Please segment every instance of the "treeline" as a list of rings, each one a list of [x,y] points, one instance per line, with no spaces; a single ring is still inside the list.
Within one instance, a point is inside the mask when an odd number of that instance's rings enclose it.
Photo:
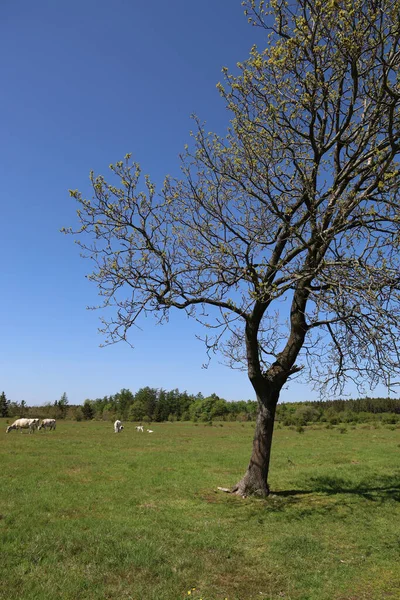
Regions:
[[[135,393],[126,388],[113,395],[94,399],[86,399],[82,405],[77,406],[69,405],[66,393],[62,395],[60,399],[42,406],[29,407],[23,400],[19,403],[9,401],[4,392],[0,396],[0,417],[31,417],[84,420],[93,419],[111,421],[118,418],[124,421],[144,422],[185,421],[199,422],[226,421],[254,421],[256,417],[257,405],[256,401],[228,401],[215,394],[205,397],[200,393],[193,395],[176,389],[169,391],[144,386]],[[400,423],[400,400],[389,398],[373,398],[368,397],[357,399],[278,403],[276,419],[281,426],[304,426],[315,423],[325,423],[333,426],[342,423],[354,424],[369,422],[381,422],[389,424]]]
[[[295,403],[287,403],[279,404],[277,408],[277,421],[286,426],[294,425],[297,426],[302,426],[314,423],[327,423],[333,426],[342,423],[355,424],[369,422],[381,422],[389,424],[395,424],[400,422],[400,400],[388,398],[367,398],[352,399],[344,400],[344,399]]]
[[[214,420],[239,421],[255,420],[257,405],[255,401],[247,401],[229,402],[214,394],[206,398],[200,393],[193,395],[175,389],[170,391],[146,387],[140,389],[134,394],[128,389],[123,389],[115,395],[93,400],[86,399],[82,407],[82,419],[97,419],[110,420],[117,418],[122,420],[142,422],[187,421],[194,421],[209,422]]]
[[[111,420],[118,417],[122,420],[143,422],[184,421],[202,422],[221,421],[254,421],[256,417],[257,405],[256,401],[228,401],[215,394],[205,397],[200,393],[192,396],[186,392],[181,392],[177,389],[169,391],[146,387],[133,394],[129,389],[123,389],[115,395],[93,400],[86,399],[82,407],[82,418]],[[278,404],[276,420],[283,425],[305,425],[318,422],[331,424],[367,422],[373,420],[382,420],[389,423],[394,423],[400,420],[400,400],[385,398],[367,398],[351,400],[334,400]]]
[[[178,421],[210,422],[214,420],[237,421],[250,421],[255,419],[257,405],[255,401],[247,401],[229,402],[213,394],[206,398],[200,393],[193,395],[175,389],[170,391],[154,388],[144,387],[133,393],[128,389],[122,389],[116,394],[92,400],[87,398],[81,406],[69,405],[66,393],[62,395],[61,399],[41,406],[28,406],[24,400],[20,402],[11,402],[7,400],[4,393],[4,403],[0,403],[0,416],[7,417],[30,417],[83,420],[89,420],[93,419],[111,421],[118,419],[126,421],[149,422]],[[4,404],[4,410],[1,409]]]
[[[58,419],[75,418],[75,413],[81,407],[75,406],[69,406],[68,398],[66,393],[63,393],[60,399],[56,400],[52,403],[47,403],[42,406],[28,406],[25,400],[21,400],[20,402],[9,400],[4,391],[0,395],[0,417],[4,418],[9,417],[21,417],[32,418],[36,417],[43,418],[54,418]]]

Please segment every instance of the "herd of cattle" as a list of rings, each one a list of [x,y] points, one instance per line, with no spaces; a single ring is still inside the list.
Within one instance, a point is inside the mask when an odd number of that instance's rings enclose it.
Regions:
[[[34,433],[35,430],[48,429],[52,430],[56,428],[56,419],[43,419],[40,424],[40,419],[36,418],[31,419],[25,418],[20,418],[6,428],[6,433],[9,433],[13,429],[17,430],[28,429],[30,433]],[[116,420],[114,424],[114,429],[115,433],[121,432],[124,428],[120,420]],[[142,425],[140,425],[136,427],[137,432],[138,431],[144,432],[144,429]],[[153,430],[147,429],[147,433],[153,433]]]
[[[39,430],[44,429],[44,430],[48,429],[52,430],[56,428],[56,419],[43,419],[40,424],[40,419],[36,418],[32,419],[24,418],[20,418],[6,428],[6,433],[8,433],[13,429],[17,430],[28,429],[29,433],[33,433],[37,429]]]

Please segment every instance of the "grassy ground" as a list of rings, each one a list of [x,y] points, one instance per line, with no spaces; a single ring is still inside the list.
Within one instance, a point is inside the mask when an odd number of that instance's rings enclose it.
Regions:
[[[400,430],[388,427],[376,429],[360,426],[341,434],[338,429],[307,429],[303,435],[286,428],[276,429],[270,482],[273,492],[267,500],[242,499],[215,491],[218,486],[231,486],[243,475],[251,452],[252,424],[224,423],[222,427],[178,423],[153,424],[154,434],[137,434],[132,423],[125,423],[125,430],[116,436],[109,422],[59,422],[55,432],[20,433],[13,431],[5,435],[6,421],[0,419],[0,598],[10,600],[90,600],[94,599],[175,600],[186,598],[214,600],[282,599],[287,600],[375,600],[400,598]]]

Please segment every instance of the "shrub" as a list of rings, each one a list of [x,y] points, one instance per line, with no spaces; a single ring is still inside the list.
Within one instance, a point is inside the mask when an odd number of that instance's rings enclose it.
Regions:
[[[398,419],[397,420],[397,415],[394,413],[387,413],[382,415],[382,423],[387,424],[396,424]]]
[[[297,408],[293,415],[293,419],[296,424],[300,426],[305,425],[311,422],[315,422],[319,420],[319,411],[313,407],[308,405],[304,405],[306,406],[301,406]]]

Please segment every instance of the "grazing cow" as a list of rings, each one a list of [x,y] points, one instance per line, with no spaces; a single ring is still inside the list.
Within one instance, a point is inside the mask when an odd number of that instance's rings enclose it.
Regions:
[[[141,424],[140,426],[136,426],[136,430],[139,432],[140,430],[140,432],[144,432],[143,426]]]
[[[153,430],[147,429],[148,434],[149,433],[153,433]]]
[[[43,419],[41,423],[38,428],[39,430],[43,428],[43,429],[47,430],[45,429],[55,430],[56,426],[56,420],[54,419]]]
[[[116,420],[114,424],[114,432],[117,433],[121,432],[124,428],[121,421],[120,420]]]
[[[29,429],[29,433],[34,433],[35,429],[38,427],[39,419],[34,419],[20,418],[22,419],[18,419],[11,424],[13,425],[8,426],[6,430],[6,433],[8,433],[13,429],[17,430],[18,428],[22,433],[22,429]]]

